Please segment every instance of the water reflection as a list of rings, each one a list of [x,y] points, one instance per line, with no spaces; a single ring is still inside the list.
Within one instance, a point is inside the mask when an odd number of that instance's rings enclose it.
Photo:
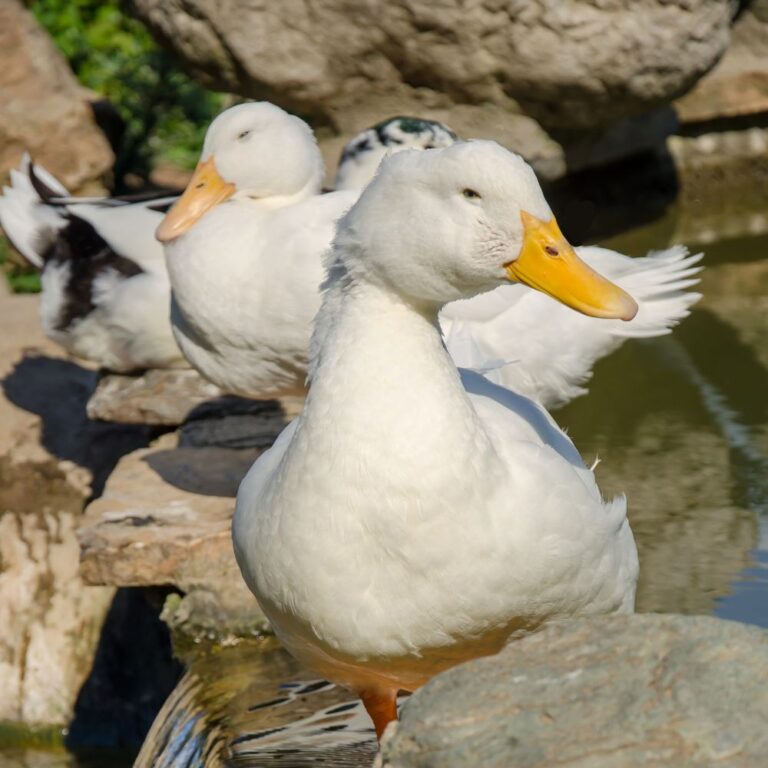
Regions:
[[[350,693],[321,680],[314,680],[272,638],[259,641],[247,641],[229,649],[211,649],[193,656],[187,673],[159,715],[136,762],[136,768],[199,768],[211,766],[259,766],[278,765],[295,767],[325,764],[332,766],[370,766],[376,751],[375,736],[370,722],[360,703]]]
[[[587,458],[596,454],[605,459],[596,471],[605,493],[625,491],[629,497],[630,515],[642,558],[637,610],[711,614],[768,626],[768,310],[768,237],[721,243],[707,251],[702,289],[705,298],[672,337],[628,345],[597,367],[590,394],[556,414]],[[627,236],[613,244],[635,253],[637,246]]]

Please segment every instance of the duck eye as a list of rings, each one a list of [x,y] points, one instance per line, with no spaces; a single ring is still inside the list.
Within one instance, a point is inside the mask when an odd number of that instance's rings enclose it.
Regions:
[[[466,188],[462,190],[462,194],[465,198],[472,199],[480,199],[481,195],[476,191],[470,188]]]
[[[242,140],[246,138],[250,135],[251,131],[252,130],[248,129],[243,131],[238,134],[238,140]]]

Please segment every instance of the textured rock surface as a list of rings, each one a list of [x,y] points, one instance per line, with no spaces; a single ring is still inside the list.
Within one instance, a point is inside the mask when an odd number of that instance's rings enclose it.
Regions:
[[[111,169],[113,155],[106,139],[94,122],[86,93],[77,82],[63,57],[20,0],[4,0],[0,5],[0,156],[0,182],[4,181],[8,170],[17,166],[24,151],[29,151],[35,159],[53,173],[73,192],[97,193],[104,190],[100,178]]]
[[[135,452],[123,458],[107,482],[103,495],[88,506],[79,535],[81,546],[81,572],[86,583],[125,586],[174,585],[187,594],[183,601],[172,602],[165,613],[171,624],[195,631],[245,634],[263,629],[264,621],[252,596],[242,581],[232,550],[230,524],[237,484],[256,458],[258,451],[236,451],[218,448],[177,448],[175,435],[165,435],[151,448]]]
[[[47,464],[18,466],[5,457],[0,460],[0,629],[0,719],[30,724],[64,724],[70,719],[77,694],[88,673],[103,619],[112,598],[113,590],[108,588],[85,588],[78,574],[78,545],[75,532],[84,500],[82,495],[68,483],[65,475]]]
[[[731,42],[725,55],[715,68],[700,81],[691,92],[682,97],[676,104],[681,120],[687,123],[698,123],[725,118],[736,118],[768,112],[768,0],[753,0],[745,8],[734,24],[731,37]]]
[[[464,3],[452,0],[438,4],[422,0],[370,4],[346,0],[319,0],[309,9],[297,0],[274,4],[205,0],[134,0],[137,13],[207,84],[256,98],[270,99],[345,137],[391,114],[414,113],[447,121],[461,136],[493,137],[525,154],[542,174],[551,178],[565,172],[563,148],[570,149],[574,133],[589,129],[592,154],[579,156],[582,163],[604,162],[599,132],[615,122],[648,112],[685,92],[717,61],[727,45],[731,9],[727,0],[585,0],[575,3],[539,0],[505,3]],[[647,140],[643,131],[620,129]],[[638,149],[636,144],[623,144],[624,153]]]
[[[85,416],[85,403],[95,384],[95,374],[58,357],[58,349],[44,338],[39,326],[37,296],[9,296],[4,280],[0,280],[0,377],[3,383],[0,403],[0,619],[0,720],[31,724],[65,724],[70,720],[79,690],[90,671],[103,620],[114,592],[111,588],[86,586],[78,574],[79,551],[75,532],[85,502],[121,453],[145,443],[145,430],[90,424]]]
[[[496,657],[475,661],[442,674],[411,698],[402,710],[400,723],[385,738],[378,764],[392,768],[481,765],[485,768],[542,768],[554,765],[599,768],[631,768],[635,766],[723,766],[747,768],[763,764],[768,750],[768,690],[764,684],[768,670],[768,631],[705,617],[639,615],[577,621],[552,627],[516,643]]]
[[[150,370],[139,376],[107,374],[100,379],[93,395],[88,402],[87,410],[89,418],[122,423],[145,424],[175,426],[181,424],[193,409],[207,400],[218,397],[222,394],[218,387],[201,377],[196,371],[189,369]]]
[[[176,426],[184,424],[181,444],[188,446],[214,445],[231,448],[254,447],[268,447],[285,424],[301,410],[303,397],[287,397],[271,401],[255,401],[224,395],[220,389],[191,369],[150,370],[138,376],[132,375],[109,374],[102,377],[87,405],[88,416],[93,419],[128,424],[141,424],[159,426]]]

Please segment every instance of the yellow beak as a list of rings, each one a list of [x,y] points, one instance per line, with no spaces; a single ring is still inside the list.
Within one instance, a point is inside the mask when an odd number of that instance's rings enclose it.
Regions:
[[[524,241],[518,259],[505,265],[508,277],[511,281],[518,281],[547,294],[573,309],[593,317],[630,320],[637,314],[638,306],[634,299],[622,289],[597,273],[581,260],[562,234],[555,219],[545,222],[523,211],[521,215],[524,228]]]
[[[182,195],[168,212],[156,230],[156,239],[164,243],[174,240],[188,230],[208,211],[216,205],[228,199],[235,191],[235,185],[224,181],[217,171],[213,157],[203,162],[199,163],[190,181]]]

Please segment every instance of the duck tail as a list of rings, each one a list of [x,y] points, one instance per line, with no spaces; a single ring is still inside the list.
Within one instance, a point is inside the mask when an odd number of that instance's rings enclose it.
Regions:
[[[6,237],[21,255],[35,268],[42,269],[55,241],[57,232],[66,224],[66,209],[55,204],[55,198],[70,194],[47,170],[33,164],[29,155],[25,153],[19,168],[10,172],[10,186],[3,187],[3,193],[0,197],[0,224]]]
[[[631,259],[631,269],[613,280],[637,300],[640,309],[637,316],[630,323],[614,323],[611,330],[614,335],[628,337],[654,337],[670,333],[672,328],[689,315],[691,306],[701,298],[701,293],[687,290],[699,282],[698,273],[704,268],[698,264],[703,257],[702,253],[690,254],[684,246],[677,245],[662,251],[651,252],[646,257]]]

